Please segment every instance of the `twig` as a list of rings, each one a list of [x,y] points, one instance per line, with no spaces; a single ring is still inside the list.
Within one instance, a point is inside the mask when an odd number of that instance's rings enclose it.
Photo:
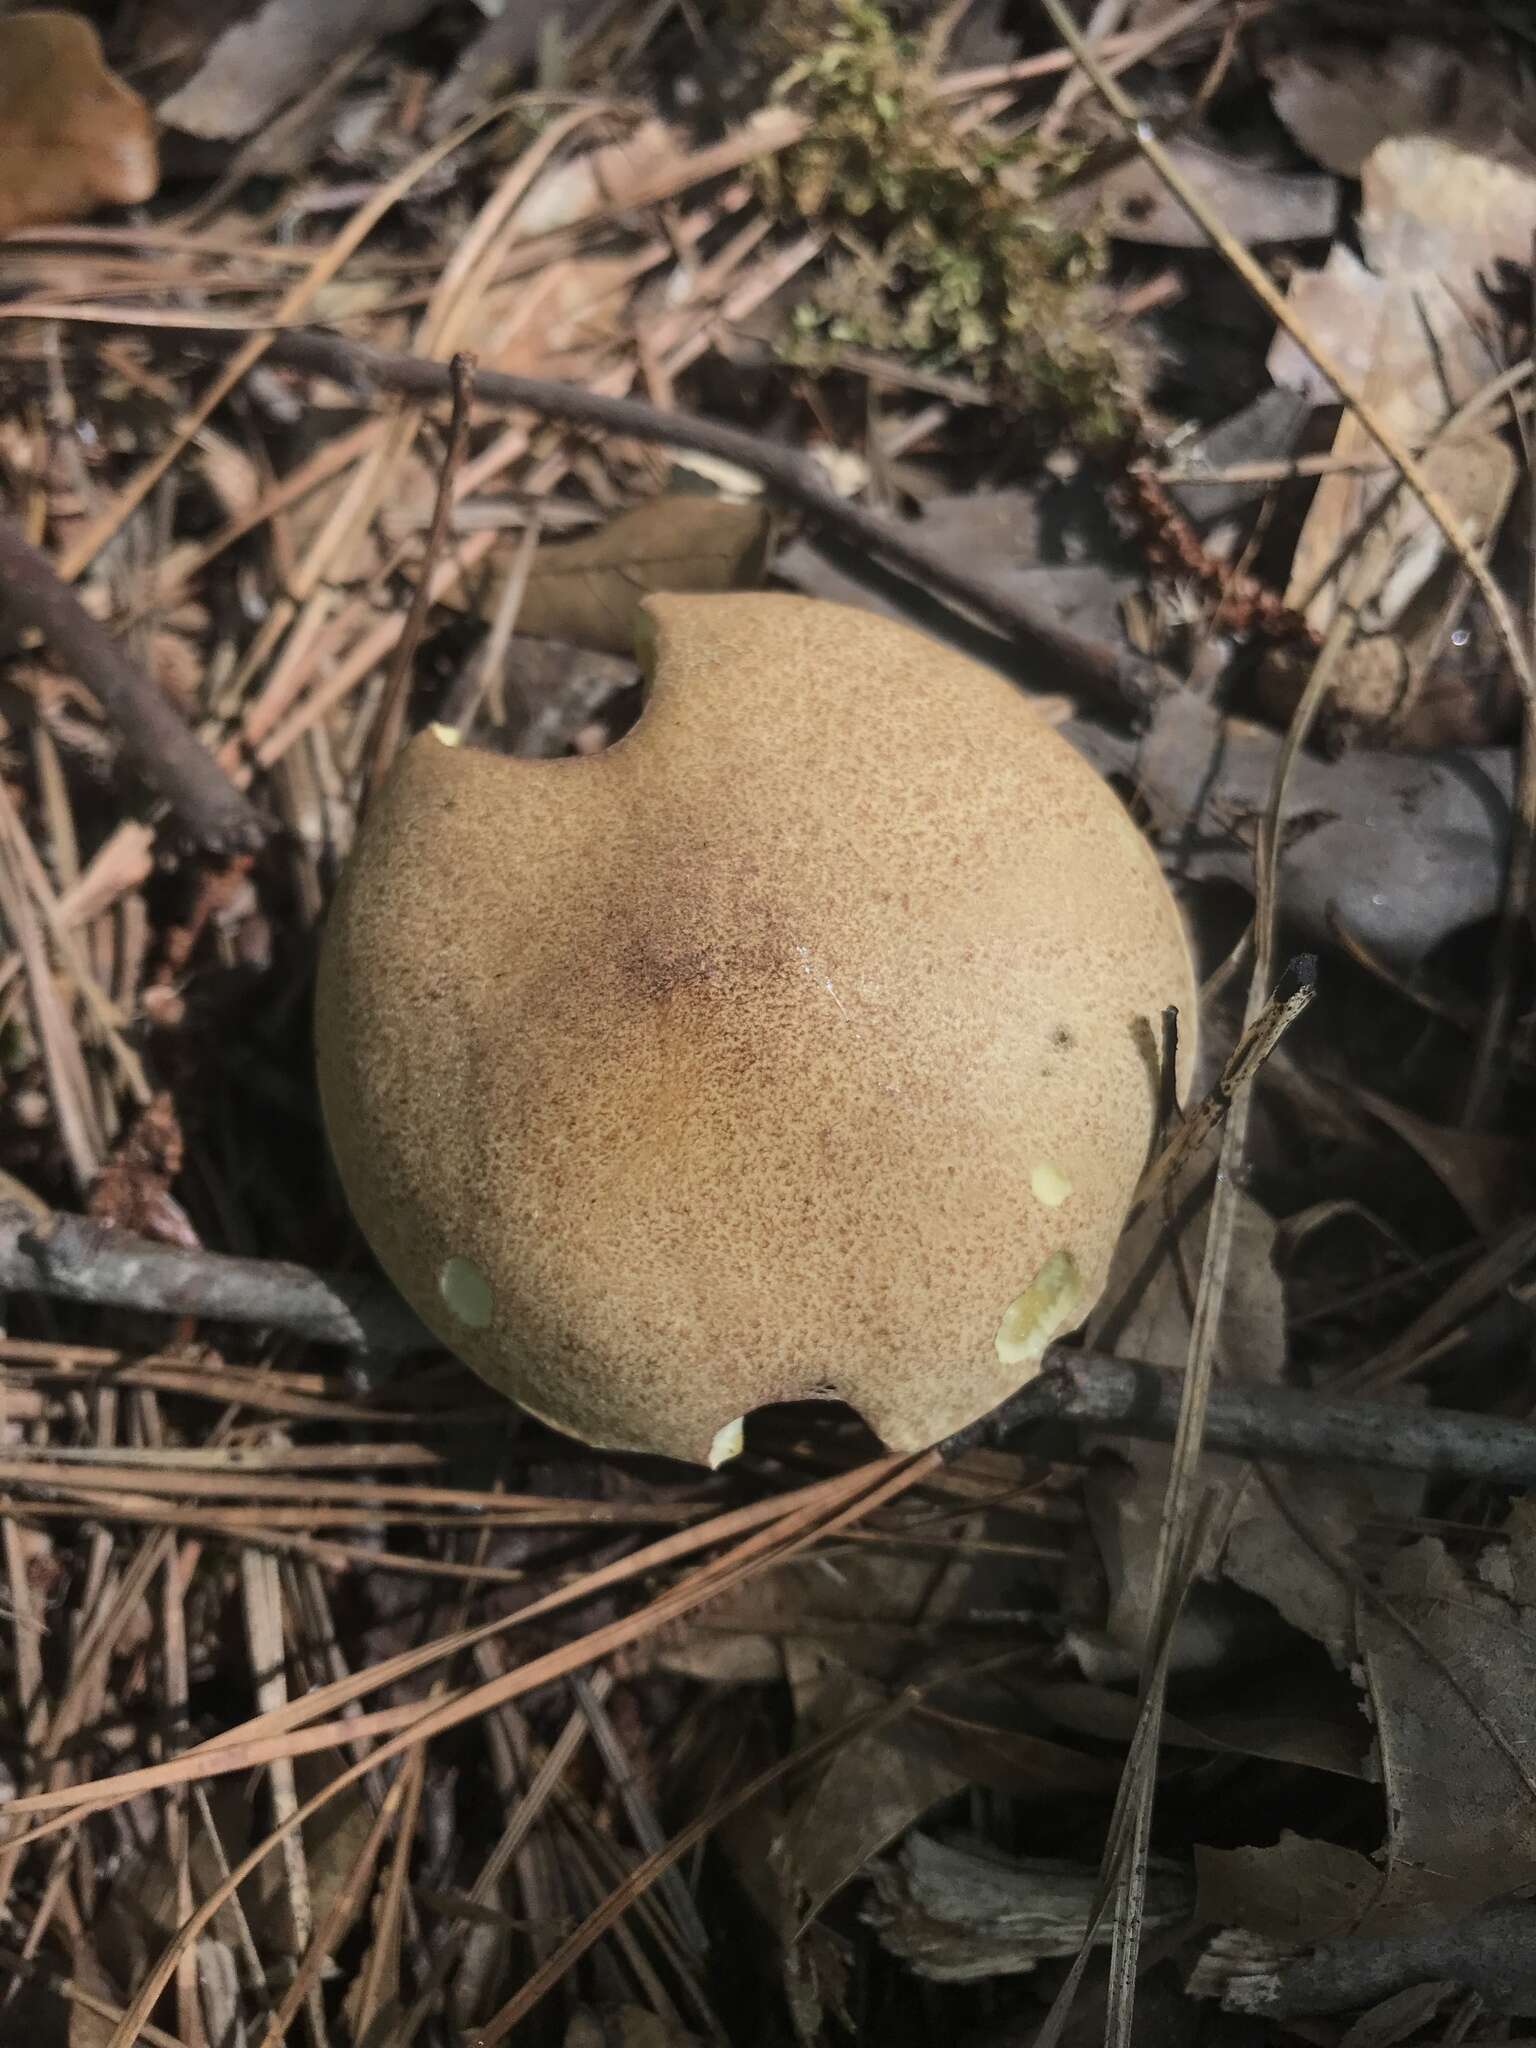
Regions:
[[[1259,1459],[1366,1466],[1520,1487],[1536,1486],[1536,1426],[1470,1412],[1373,1401],[1334,1400],[1298,1389],[1223,1381],[1210,1391],[1203,1442],[1210,1450]],[[984,1437],[990,1441],[1047,1419],[1153,1441],[1170,1441],[1175,1434],[1183,1373],[1095,1353],[1055,1349],[1038,1377],[981,1423],[943,1446],[949,1457]]]
[[[452,385],[452,413],[447,445],[439,476],[433,512],[406,620],[397,642],[369,746],[363,781],[365,796],[374,794],[398,751],[405,720],[412,665],[431,604],[432,572],[445,541],[454,502],[454,484],[467,446],[477,363],[472,353],[455,353],[448,367]]]
[[[38,630],[57,660],[69,668],[95,695],[120,735],[125,755],[144,782],[167,801],[193,841],[218,854],[255,850],[263,844],[268,829],[250,801],[236,788],[176,712],[163,692],[130,660],[104,627],[90,616],[41,551],[34,547],[12,522],[0,516],[0,602],[10,620]]]
[[[1006,634],[1047,669],[1040,682],[1053,688],[1076,689],[1140,715],[1177,685],[1161,667],[1127,650],[1076,633],[987,578],[947,560],[903,526],[839,497],[815,462],[787,446],[727,425],[549,380],[486,372],[476,380],[476,403],[500,410],[523,410],[653,443],[722,457],[758,476],[771,491],[815,522],[831,527]],[[370,387],[421,400],[449,396],[452,388],[449,366],[409,354],[384,352],[340,337],[307,331],[274,334],[268,352],[270,361],[337,380],[366,395]]]
[[[167,1247],[69,1215],[56,1215],[45,1225],[16,1205],[0,1205],[0,1291],[37,1293],[84,1303],[264,1325],[307,1341],[394,1355],[436,1343],[393,1292],[377,1281],[317,1272],[299,1265]],[[1536,1487],[1536,1427],[1482,1415],[1380,1402],[1335,1400],[1291,1389],[1221,1383],[1212,1388],[1206,1440],[1213,1449],[1258,1457],[1335,1461]],[[945,1441],[945,1456],[1040,1420],[1062,1420],[1164,1441],[1174,1430],[1183,1375],[1103,1354],[1056,1347],[1042,1373],[985,1419]]]
[[[1283,1035],[1313,1001],[1317,985],[1317,958],[1305,953],[1293,960],[1267,1003],[1243,1031],[1211,1093],[1185,1119],[1147,1169],[1136,1195],[1137,1207],[1145,1206],[1191,1159],[1224,1120],[1239,1089],[1259,1071]]]
[[[396,1295],[372,1280],[316,1272],[299,1265],[178,1248],[132,1236],[77,1215],[56,1214],[44,1222],[16,1203],[0,1203],[0,1291],[35,1293],[85,1304],[145,1310],[282,1329],[306,1341],[391,1355],[435,1346],[435,1342]]]

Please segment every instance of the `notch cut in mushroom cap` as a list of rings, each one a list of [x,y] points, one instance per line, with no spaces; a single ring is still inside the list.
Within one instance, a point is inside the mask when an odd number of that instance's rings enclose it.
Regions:
[[[1153,1131],[1161,1014],[1172,1003],[1191,1043],[1196,989],[1178,912],[1153,855],[1114,794],[1003,679],[897,623],[823,602],[775,594],[650,599],[652,686],[638,726],[602,756],[549,762],[499,759],[422,734],[406,748],[366,819],[331,912],[321,964],[317,1023],[323,1110],[349,1199],[383,1266],[429,1325],[478,1372],[534,1413],[589,1442],[717,1463],[739,1440],[738,1419],[760,1404],[817,1394],[845,1397],[893,1449],[919,1448],[975,1420],[1014,1390],[1097,1298]]]

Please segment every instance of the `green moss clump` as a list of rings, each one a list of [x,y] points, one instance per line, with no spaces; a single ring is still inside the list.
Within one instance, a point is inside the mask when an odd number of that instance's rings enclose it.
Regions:
[[[798,307],[786,353],[811,368],[829,365],[841,345],[879,350],[927,370],[963,372],[1017,411],[1040,414],[1090,445],[1124,438],[1133,417],[1129,366],[1103,329],[1103,244],[1093,235],[1051,220],[1049,195],[1077,164],[1074,154],[957,133],[952,110],[934,95],[932,73],[916,43],[897,34],[883,10],[869,0],[836,0],[834,25],[782,78],[777,89],[804,105],[811,121],[806,137],[762,174],[779,209],[829,224],[841,249],[820,287]]]

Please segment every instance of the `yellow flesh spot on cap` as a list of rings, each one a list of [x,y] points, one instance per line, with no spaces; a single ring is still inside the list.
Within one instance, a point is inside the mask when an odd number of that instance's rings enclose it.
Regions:
[[[490,1325],[494,1311],[494,1298],[488,1281],[479,1268],[470,1261],[461,1257],[449,1257],[441,1266],[438,1277],[439,1292],[450,1313],[459,1321],[471,1329],[482,1330]]]
[[[1011,1367],[1028,1367],[1037,1365],[1052,1337],[1068,1323],[1082,1298],[1082,1280],[1071,1253],[1062,1249],[1049,1256],[1030,1284],[1007,1306],[996,1334],[995,1347],[1000,1362]]]

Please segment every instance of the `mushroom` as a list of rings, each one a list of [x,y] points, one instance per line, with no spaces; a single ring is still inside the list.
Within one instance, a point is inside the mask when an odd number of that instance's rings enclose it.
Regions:
[[[718,1464],[739,1448],[745,1413],[788,1398],[842,1397],[896,1450],[920,1448],[972,1422],[1016,1389],[1099,1295],[1154,1131],[1161,1015],[1175,1004],[1189,1053],[1196,991],[1180,916],[1154,855],[1109,787],[1004,679],[901,625],[838,605],[785,595],[654,596],[645,606],[649,690],[637,727],[598,757],[522,762],[464,749],[433,728],[405,748],[365,820],[330,913],[319,973],[317,1035],[324,1118],[353,1211],[390,1277],[445,1344],[526,1410],[590,1443]]]

